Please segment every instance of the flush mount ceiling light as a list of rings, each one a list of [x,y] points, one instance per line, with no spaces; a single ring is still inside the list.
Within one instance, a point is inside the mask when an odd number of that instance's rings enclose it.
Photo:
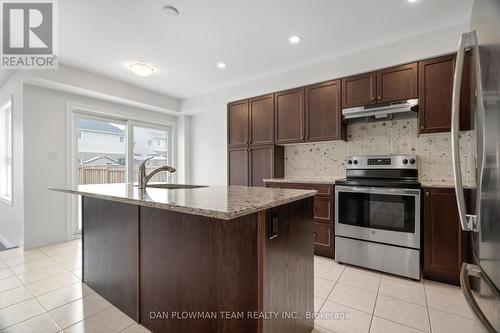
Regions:
[[[228,66],[224,63],[221,62],[217,63],[217,67],[221,69],[227,68],[225,67]]]
[[[155,70],[153,66],[144,63],[134,62],[129,65],[129,69],[136,75],[145,77],[151,75]]]
[[[293,44],[296,44],[300,42],[300,37],[298,36],[294,36],[296,35],[292,36],[289,38],[289,42]]]
[[[175,17],[179,15],[179,10],[176,8],[172,6],[168,5],[162,7],[162,11],[166,16],[171,17]]]

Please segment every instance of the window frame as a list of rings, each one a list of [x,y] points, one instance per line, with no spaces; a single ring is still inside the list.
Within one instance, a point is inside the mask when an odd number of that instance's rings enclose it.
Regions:
[[[175,165],[177,160],[177,121],[163,120],[145,115],[141,115],[141,121],[135,115],[127,112],[123,112],[116,108],[107,109],[100,106],[85,104],[69,100],[66,100],[66,131],[69,135],[66,149],[67,157],[67,164],[66,168],[67,172],[66,179],[68,186],[76,186],[76,177],[74,167],[76,160],[76,153],[77,135],[74,131],[75,125],[75,118],[79,116],[95,117],[100,119],[105,118],[112,121],[122,121],[127,123],[127,136],[124,141],[127,147],[127,154],[126,161],[127,169],[126,173],[127,181],[133,180],[133,126],[142,126],[152,128],[158,127],[168,130],[169,150],[169,160],[172,165]],[[67,196],[67,240],[81,238],[81,233],[74,228],[78,225],[76,210],[77,210],[77,196]],[[177,174],[172,174],[171,181],[177,181]]]
[[[0,193],[0,202],[11,206],[13,205],[14,189],[14,145],[13,114],[13,110],[12,95],[8,102],[4,103],[0,108],[2,116],[4,111],[9,110],[9,118],[6,122],[9,126],[10,133],[5,135],[6,143],[9,147],[7,148],[9,152],[6,157],[10,157],[10,169],[11,167],[10,176],[10,196],[5,196]],[[6,163],[7,167],[9,165]],[[7,113],[5,116],[7,117]]]

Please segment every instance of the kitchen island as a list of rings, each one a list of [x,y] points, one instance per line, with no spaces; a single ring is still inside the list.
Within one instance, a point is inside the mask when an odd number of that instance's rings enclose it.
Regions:
[[[115,306],[153,332],[230,332],[309,333],[313,327],[313,251],[313,197],[316,191],[229,186],[214,186],[183,189],[147,188],[141,191],[133,183],[83,185],[65,188],[50,188],[54,190],[82,196],[83,281]]]

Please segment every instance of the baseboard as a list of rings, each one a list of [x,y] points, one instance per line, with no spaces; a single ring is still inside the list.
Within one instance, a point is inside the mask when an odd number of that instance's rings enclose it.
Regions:
[[[3,246],[7,248],[11,248],[17,246],[17,245],[12,243],[6,238],[1,234],[0,235],[0,241],[3,245]]]
[[[26,242],[23,244],[23,248],[26,249],[30,249],[47,246],[65,242],[69,240],[62,238],[64,239],[58,238],[50,238],[52,239],[39,240],[30,242]]]

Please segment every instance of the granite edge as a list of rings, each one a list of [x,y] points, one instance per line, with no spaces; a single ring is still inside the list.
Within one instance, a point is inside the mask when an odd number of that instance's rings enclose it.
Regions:
[[[270,203],[257,206],[253,206],[249,208],[231,213],[226,213],[214,210],[200,208],[179,206],[177,205],[160,203],[127,198],[81,191],[75,190],[52,187],[48,187],[47,189],[53,191],[70,194],[80,195],[93,198],[138,205],[148,207],[162,209],[194,215],[203,216],[216,219],[229,220],[248,215],[275,207],[301,200],[306,198],[315,196],[317,194],[317,190],[303,190],[305,193],[295,195],[289,198],[277,200]]]

